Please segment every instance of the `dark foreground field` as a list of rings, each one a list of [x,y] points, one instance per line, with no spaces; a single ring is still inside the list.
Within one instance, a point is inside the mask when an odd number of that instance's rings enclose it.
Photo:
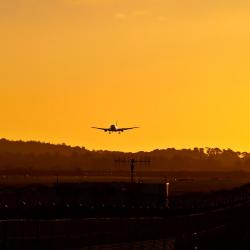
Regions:
[[[41,250],[45,249],[54,250],[94,250],[111,249],[121,250],[125,249],[142,250],[189,250],[193,249],[216,250],[226,249],[229,250],[247,250],[250,246],[250,212],[249,214],[250,204],[246,200],[245,202],[223,208],[200,213],[160,217],[128,217],[124,218],[118,217],[75,219],[47,220],[8,220],[0,221],[0,249],[7,250],[17,250],[21,249],[30,250],[36,249]]]
[[[138,182],[151,183],[170,183],[169,199],[156,201],[155,199],[146,200],[139,196],[132,199],[118,199],[111,195],[107,200],[105,195],[95,198],[92,194],[86,195],[75,189],[62,195],[58,190],[57,186],[63,183],[70,183],[77,186],[81,183],[105,184],[114,182],[129,185],[129,176],[124,174],[107,176],[108,174],[99,176],[89,174],[82,176],[57,176],[1,175],[0,202],[0,249],[6,250],[33,249],[70,250],[118,249],[116,250],[131,249],[135,250],[198,249],[212,250],[227,249],[231,250],[250,249],[250,205],[249,200],[250,194],[249,175],[212,173],[208,174],[177,173],[142,175],[137,173],[135,186],[141,184]]]

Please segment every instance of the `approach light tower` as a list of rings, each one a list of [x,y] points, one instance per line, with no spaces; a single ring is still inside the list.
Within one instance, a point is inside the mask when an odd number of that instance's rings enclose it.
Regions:
[[[135,158],[131,158],[129,159],[119,159],[115,161],[119,164],[122,163],[130,164],[128,165],[130,165],[131,175],[131,184],[135,183],[134,182],[134,176],[135,166],[138,164],[143,164],[148,165],[150,164],[150,160],[149,159],[141,160],[136,160]]]

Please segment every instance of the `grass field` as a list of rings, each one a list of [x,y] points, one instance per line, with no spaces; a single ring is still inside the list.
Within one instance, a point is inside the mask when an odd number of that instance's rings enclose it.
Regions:
[[[199,174],[195,173],[164,173],[166,174],[158,173],[148,173],[144,174],[139,172],[134,178],[135,182],[160,183],[170,182],[170,195],[174,195],[189,192],[205,192],[218,190],[225,189],[229,189],[243,185],[250,182],[250,174],[216,173],[205,174],[203,173]],[[13,186],[42,185],[51,186],[58,182],[61,183],[69,182],[73,183],[88,182],[130,182],[130,177],[129,173],[116,173],[101,175],[95,175],[91,174],[75,176],[71,175],[69,176],[41,175],[0,175],[0,187]]]

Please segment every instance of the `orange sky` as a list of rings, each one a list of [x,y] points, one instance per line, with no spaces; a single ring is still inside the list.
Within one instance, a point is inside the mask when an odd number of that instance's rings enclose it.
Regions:
[[[0,115],[0,136],[11,139],[34,140],[84,146],[90,149],[106,149],[132,151],[171,147],[182,148],[214,146],[250,152],[250,69],[250,3],[245,0],[233,0],[229,1],[217,0],[204,1],[196,0],[9,0],[1,0],[0,9]],[[116,134],[110,135],[91,129],[90,126],[107,126],[116,121],[121,126],[141,126],[138,130],[130,131],[121,135]]]

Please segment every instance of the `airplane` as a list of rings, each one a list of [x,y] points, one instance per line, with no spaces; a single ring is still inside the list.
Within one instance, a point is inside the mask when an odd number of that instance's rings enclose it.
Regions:
[[[90,127],[92,128],[102,130],[106,132],[110,132],[108,133],[110,134],[114,132],[118,132],[120,135],[120,132],[124,132],[122,131],[133,129],[138,128],[140,127],[136,127],[120,128],[116,125],[118,124],[113,124],[108,128],[104,128],[94,127]]]

